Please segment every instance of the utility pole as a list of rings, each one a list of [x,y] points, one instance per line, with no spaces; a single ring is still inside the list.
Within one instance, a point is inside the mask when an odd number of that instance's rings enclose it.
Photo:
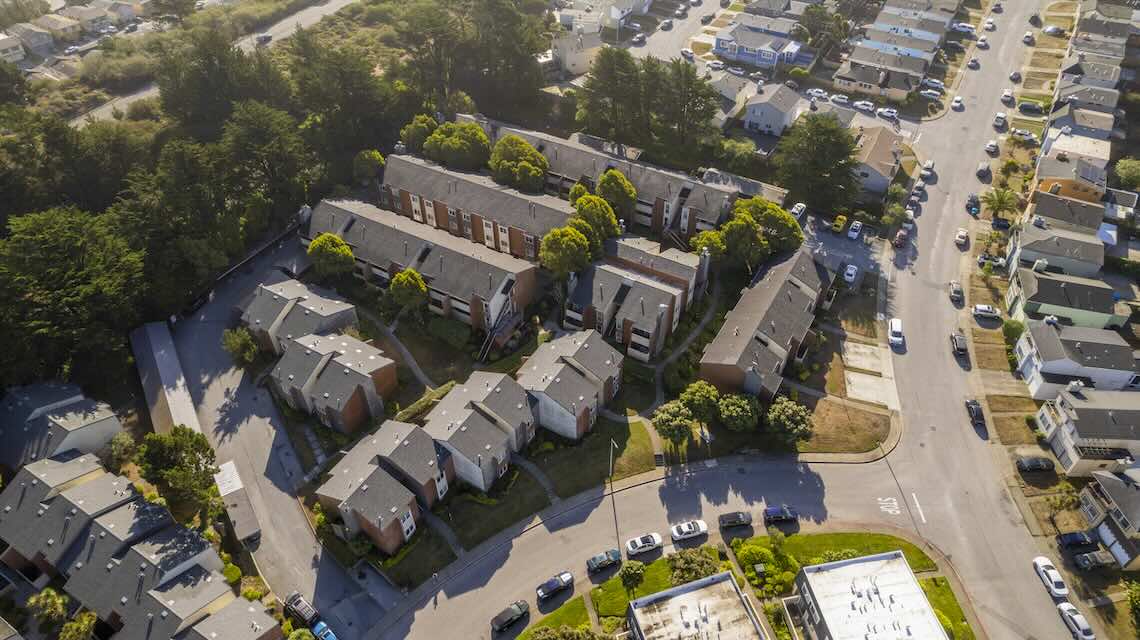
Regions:
[[[619,552],[621,549],[620,535],[618,523],[618,517],[616,509],[616,496],[614,492],[613,481],[613,451],[619,447],[612,437],[611,439],[611,446],[609,449],[609,479],[612,509],[613,511],[615,531],[615,538]]]

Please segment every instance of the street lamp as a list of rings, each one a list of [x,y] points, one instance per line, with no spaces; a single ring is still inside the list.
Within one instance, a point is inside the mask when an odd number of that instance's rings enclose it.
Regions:
[[[611,503],[613,512],[615,529],[615,538],[619,552],[621,548],[620,535],[618,524],[618,518],[616,508],[616,497],[613,486],[613,451],[619,447],[612,437],[610,441],[611,446],[609,449],[609,480],[611,499]]]

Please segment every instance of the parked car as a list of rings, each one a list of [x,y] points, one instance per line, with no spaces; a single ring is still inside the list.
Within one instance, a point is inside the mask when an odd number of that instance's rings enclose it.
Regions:
[[[702,4],[702,0],[689,0],[690,4],[693,6],[699,6]]]
[[[977,215],[980,211],[980,200],[976,194],[970,194],[967,199],[966,208],[967,212],[973,215]]]
[[[1043,111],[1042,105],[1036,102],[1030,101],[1023,101],[1017,104],[1018,110],[1022,113],[1030,115],[1041,115]]]
[[[991,8],[991,11],[995,13],[1003,13],[1003,7],[1001,2],[995,2]]]
[[[1067,596],[1069,592],[1059,572],[1049,559],[1043,556],[1039,556],[1033,559],[1034,568],[1042,582],[1053,597],[1059,598],[1063,598]]]
[[[903,228],[909,231],[914,228],[915,222],[915,210],[910,208],[906,208],[904,212],[905,218],[902,224]]]
[[[927,159],[923,164],[919,175],[922,180],[927,180],[933,176],[934,171],[935,163],[933,159]]]
[[[727,69],[728,72],[734,75],[741,76],[746,76],[746,71],[742,67],[736,66],[732,66]]]
[[[987,153],[996,155],[999,151],[999,146],[997,140],[991,139],[985,145],[984,149]]]
[[[496,632],[500,632],[508,628],[521,619],[526,616],[529,611],[529,605],[526,601],[518,600],[511,604],[492,618],[491,623],[492,630]]]
[[[717,70],[717,71],[725,69],[725,63],[719,60],[714,60],[707,64],[708,68],[712,70]]]
[[[693,51],[688,48],[684,48],[680,50],[680,54],[684,59],[689,60],[693,60],[695,55]]]
[[[988,37],[984,35],[979,37],[976,44],[978,48],[985,49],[989,48]]]
[[[1020,82],[1022,77],[1019,71],[1014,71],[1009,74],[1009,79],[1014,82]]]
[[[1081,553],[1074,556],[1074,562],[1080,570],[1089,571],[1102,567],[1116,565],[1115,557],[1108,551],[1104,550],[1092,551],[1094,552]]]
[[[987,253],[983,253],[978,256],[978,263],[979,267],[984,266],[987,262],[997,268],[1003,268],[1006,266],[1006,262],[1005,258],[999,256],[995,256]]]
[[[1065,30],[1059,26],[1055,25],[1047,25],[1042,29],[1043,33],[1052,36],[1061,36],[1065,34]]]
[[[1034,44],[1034,34],[1030,31],[1026,31],[1022,38],[1023,43],[1028,44]]]
[[[897,231],[893,241],[893,246],[897,248],[903,248],[907,244],[909,237],[909,230],[904,228]]]
[[[995,319],[1000,318],[1000,313],[993,306],[986,304],[975,304],[972,311],[974,316],[985,318]]]
[[[316,623],[318,619],[318,613],[314,606],[302,595],[295,591],[285,598],[284,604],[286,611],[302,622],[304,626],[309,627]]]
[[[826,100],[829,96],[827,92],[822,89],[818,88],[811,88],[805,91],[805,93],[807,96],[815,98],[822,100]]]
[[[876,115],[883,118],[893,120],[898,118],[898,111],[893,108],[880,108],[876,110]]]
[[[765,526],[770,526],[776,524],[790,522],[796,522],[798,519],[798,512],[785,504],[777,506],[769,506],[764,509],[763,516]]]
[[[337,638],[329,626],[323,621],[318,622],[311,630],[316,640],[337,640]]]
[[[964,355],[968,353],[968,349],[966,336],[961,331],[957,331],[950,334],[950,344],[952,351],[955,355]]]
[[[752,521],[752,517],[750,513],[738,511],[721,514],[718,518],[718,523],[721,528],[727,528],[751,525]]]
[[[941,93],[935,90],[930,89],[926,89],[919,92],[920,96],[930,100],[941,100]]]
[[[1004,112],[996,112],[993,120],[992,125],[995,129],[999,130],[1004,129],[1007,124],[1007,114]]]
[[[662,538],[659,533],[653,532],[627,541],[626,548],[627,554],[631,557],[658,548],[662,547]]]
[[[869,112],[875,109],[874,103],[869,101],[861,100],[863,101],[855,101],[852,105],[855,109]]]
[[[638,33],[631,39],[631,43],[640,45],[645,43],[647,40],[646,35],[642,33]]]
[[[714,20],[715,16],[712,14],[708,14],[701,17],[700,21],[702,25],[706,25],[710,23]]]
[[[1064,602],[1057,605],[1058,610],[1061,617],[1066,626],[1077,640],[1095,640],[1095,635],[1091,627],[1084,616],[1079,612],[1075,606],[1068,602]]]
[[[962,285],[959,281],[954,280],[949,282],[949,297],[954,302],[961,302],[964,298],[964,291]]]
[[[133,23],[127,25],[124,30],[125,32],[130,33],[136,32],[138,29],[138,25]]]
[[[983,179],[987,178],[990,174],[991,170],[989,163],[983,160],[978,166],[976,170],[976,175],[979,179]]]
[[[994,217],[991,221],[991,228],[998,230],[1007,230],[1011,228],[1012,224],[1008,219],[1000,217]]]
[[[925,78],[921,81],[921,85],[939,90],[943,90],[945,87],[944,82],[940,80],[932,78]]]
[[[269,44],[273,40],[273,35],[269,33],[263,33],[259,34],[255,37],[255,44],[259,46],[264,46]]]
[[[707,534],[708,528],[705,521],[697,519],[676,524],[670,527],[671,538],[674,542],[693,538]]]
[[[955,40],[947,40],[943,45],[943,49],[948,50],[965,51],[965,47],[962,43]]]
[[[64,51],[64,55],[74,55],[80,51],[80,47],[76,46],[68,46]]]
[[[964,228],[959,228],[956,233],[954,241],[957,246],[962,247],[966,246],[969,241],[969,232]]]
[[[851,225],[846,236],[850,239],[857,239],[860,235],[864,224],[860,221],[854,221]]]
[[[846,225],[847,220],[846,216],[841,214],[836,217],[833,222],[831,226],[831,230],[835,233],[840,233]]]
[[[1011,136],[1015,137],[1024,141],[1035,141],[1037,136],[1032,132],[1028,130],[1019,128],[1011,129]]]
[[[796,90],[800,89],[799,88],[799,84],[792,80],[788,80],[784,82],[784,85],[791,89]]]
[[[978,401],[972,399],[966,401],[965,405],[971,424],[976,425],[984,425],[984,414],[980,404]]]
[[[972,24],[965,22],[956,22],[951,25],[952,30],[962,33],[967,33],[971,34],[976,32],[975,28]]]
[[[799,219],[805,214],[806,210],[806,203],[798,202],[792,207],[790,211],[795,218]]]
[[[902,321],[900,318],[893,318],[889,321],[888,328],[888,341],[891,346],[901,346],[904,344],[905,340]]]
[[[924,180],[920,179],[913,185],[913,191],[919,193],[924,192],[926,188],[926,184]]]
[[[605,569],[621,562],[621,552],[617,549],[610,549],[593,556],[586,561],[587,572],[592,574]]]
[[[670,30],[673,26],[673,21],[670,19],[664,19],[659,24],[659,28],[662,30]]]
[[[1085,553],[1097,550],[1098,546],[1097,541],[1084,531],[1071,532],[1058,534],[1055,538],[1058,546],[1061,550],[1073,553]]]
[[[990,18],[985,21],[984,25],[984,29],[988,31],[992,31],[996,30],[996,24],[994,19]]]
[[[967,63],[967,67],[971,69],[976,69],[980,68],[980,61],[976,57],[972,57]]]
[[[844,272],[844,281],[850,284],[853,284],[857,278],[858,272],[858,267],[853,264],[849,264],[846,268]]]
[[[964,102],[962,96],[955,96],[951,103],[951,108],[955,110],[962,110],[964,107]]]
[[[835,104],[846,105],[850,103],[849,97],[843,94],[832,94],[830,97],[830,101]]]
[[[1055,466],[1053,461],[1048,458],[1041,456],[1019,456],[1015,462],[1017,469],[1021,472],[1054,471]]]
[[[573,585],[573,574],[569,571],[563,571],[545,581],[536,588],[536,596],[539,601],[545,600]]]
[[[674,11],[674,16],[679,19],[683,19],[687,17],[687,6],[680,6]]]
[[[1013,91],[1011,89],[1007,89],[1003,91],[1001,98],[1001,102],[1005,104],[1012,104],[1015,100]]]

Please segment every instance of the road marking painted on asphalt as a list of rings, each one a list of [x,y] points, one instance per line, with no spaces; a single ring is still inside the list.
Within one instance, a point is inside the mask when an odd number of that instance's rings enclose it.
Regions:
[[[912,497],[921,519],[924,524],[927,523],[927,519],[925,517],[924,513],[917,497],[916,493],[912,492]]]
[[[891,497],[879,497],[877,500],[880,510],[891,515],[900,515],[901,513],[897,498]]]

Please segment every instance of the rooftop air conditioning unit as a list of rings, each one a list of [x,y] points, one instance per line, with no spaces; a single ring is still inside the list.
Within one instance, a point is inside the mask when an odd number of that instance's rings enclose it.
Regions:
[[[1080,393],[1085,386],[1083,382],[1079,380],[1071,380],[1066,386],[1066,390],[1071,393]]]
[[[1039,228],[1046,228],[1046,223],[1045,219],[1041,216],[1034,216],[1033,225]]]
[[[1059,326],[1059,320],[1057,316],[1053,315],[1049,315],[1042,320],[1048,325],[1055,326]]]
[[[1035,272],[1042,273],[1047,269],[1048,265],[1048,261],[1045,259],[1038,259],[1033,263],[1032,270]]]

